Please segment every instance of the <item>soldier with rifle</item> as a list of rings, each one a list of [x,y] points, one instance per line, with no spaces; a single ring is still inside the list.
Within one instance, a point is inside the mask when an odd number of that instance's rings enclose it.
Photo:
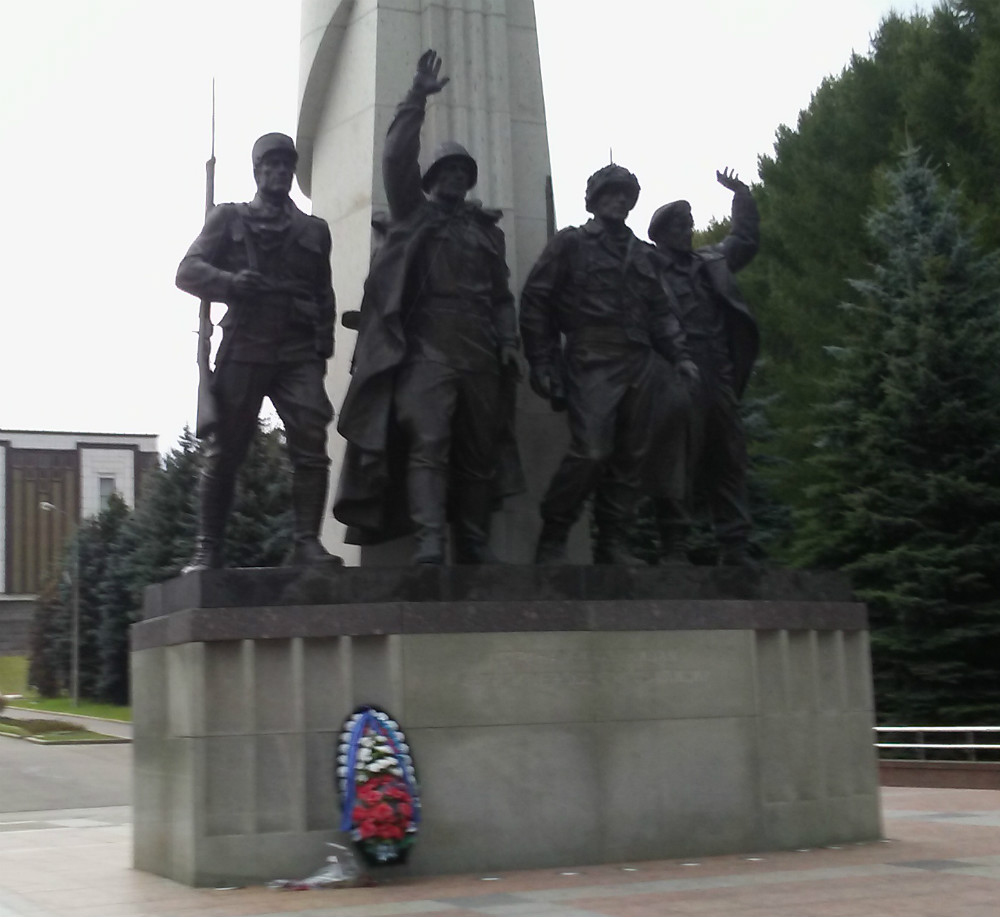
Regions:
[[[224,535],[237,473],[254,433],[263,397],[269,397],[284,425],[293,471],[294,544],[290,563],[341,562],[322,548],[319,538],[328,485],[327,429],[334,414],[323,383],[333,347],[335,304],[330,266],[331,236],[325,220],[302,213],[288,197],[298,156],[291,137],[273,132],[258,138],[251,153],[258,194],[248,203],[223,203],[209,212],[203,229],[179,265],[176,286],[206,301],[223,302],[229,307],[221,323],[224,333],[209,384],[215,412],[214,424],[199,416],[199,435],[207,434],[200,488],[198,531],[195,554],[185,572],[223,566]]]

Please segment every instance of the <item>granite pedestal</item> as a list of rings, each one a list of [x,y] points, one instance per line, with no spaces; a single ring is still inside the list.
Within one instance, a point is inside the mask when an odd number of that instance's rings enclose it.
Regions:
[[[363,702],[387,708],[407,731],[423,792],[424,824],[409,862],[393,875],[448,873],[633,861],[867,841],[880,833],[866,611],[839,576],[776,571],[753,576],[740,569],[480,567],[225,570],[191,574],[147,590],[144,617],[132,631],[135,746],[135,867],[193,885],[241,884],[306,875],[323,863],[327,840],[341,840],[334,776],[337,737],[344,718]]]

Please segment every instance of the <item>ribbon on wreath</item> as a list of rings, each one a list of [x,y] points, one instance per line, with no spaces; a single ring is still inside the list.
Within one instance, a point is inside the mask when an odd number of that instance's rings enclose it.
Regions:
[[[387,713],[371,706],[365,706],[358,709],[345,725],[342,735],[342,743],[338,761],[344,769],[341,779],[342,815],[340,829],[345,832],[351,832],[353,824],[353,814],[356,801],[358,760],[361,740],[370,729],[377,738],[385,739],[392,749],[402,775],[392,775],[403,781],[412,801],[412,812],[411,821],[414,826],[420,823],[421,809],[412,760],[403,732]],[[346,743],[343,742],[343,734],[347,735]]]

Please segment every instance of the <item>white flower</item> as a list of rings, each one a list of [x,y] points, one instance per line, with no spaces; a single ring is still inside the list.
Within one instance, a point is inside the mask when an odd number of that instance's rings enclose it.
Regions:
[[[410,749],[408,745],[404,742],[399,744],[399,750],[404,753],[408,753]]]
[[[367,774],[362,771],[358,771],[355,778],[357,783],[364,783],[369,779]]]
[[[358,755],[358,759],[363,762],[366,762],[371,760],[373,756],[371,749],[367,747],[363,747],[359,749]]]
[[[375,745],[376,741],[373,737],[369,736],[363,736],[359,741],[359,745],[366,748],[370,748]]]
[[[388,719],[388,715],[380,711],[375,714],[376,718],[383,722],[387,722],[389,718]]]
[[[403,776],[403,768],[396,766],[398,767],[392,767],[390,770],[391,773],[396,776]]]
[[[349,769],[345,766],[341,766],[337,768],[337,777],[346,777]]]
[[[375,751],[384,755],[388,755],[393,753],[393,750],[391,746],[386,744],[381,744],[376,746],[375,747]]]
[[[342,754],[337,756],[337,764],[347,764],[347,756]]]
[[[399,730],[399,726],[395,721],[390,719],[391,720],[387,720],[387,726],[394,730]]]
[[[376,760],[369,765],[367,769],[373,773],[378,773],[383,769],[384,761],[380,760]]]

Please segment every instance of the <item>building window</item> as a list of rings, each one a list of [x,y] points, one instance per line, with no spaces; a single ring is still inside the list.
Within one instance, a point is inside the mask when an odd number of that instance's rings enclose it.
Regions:
[[[117,493],[116,482],[116,478],[109,476],[101,476],[99,479],[99,511],[104,512],[108,507],[111,495]]]

